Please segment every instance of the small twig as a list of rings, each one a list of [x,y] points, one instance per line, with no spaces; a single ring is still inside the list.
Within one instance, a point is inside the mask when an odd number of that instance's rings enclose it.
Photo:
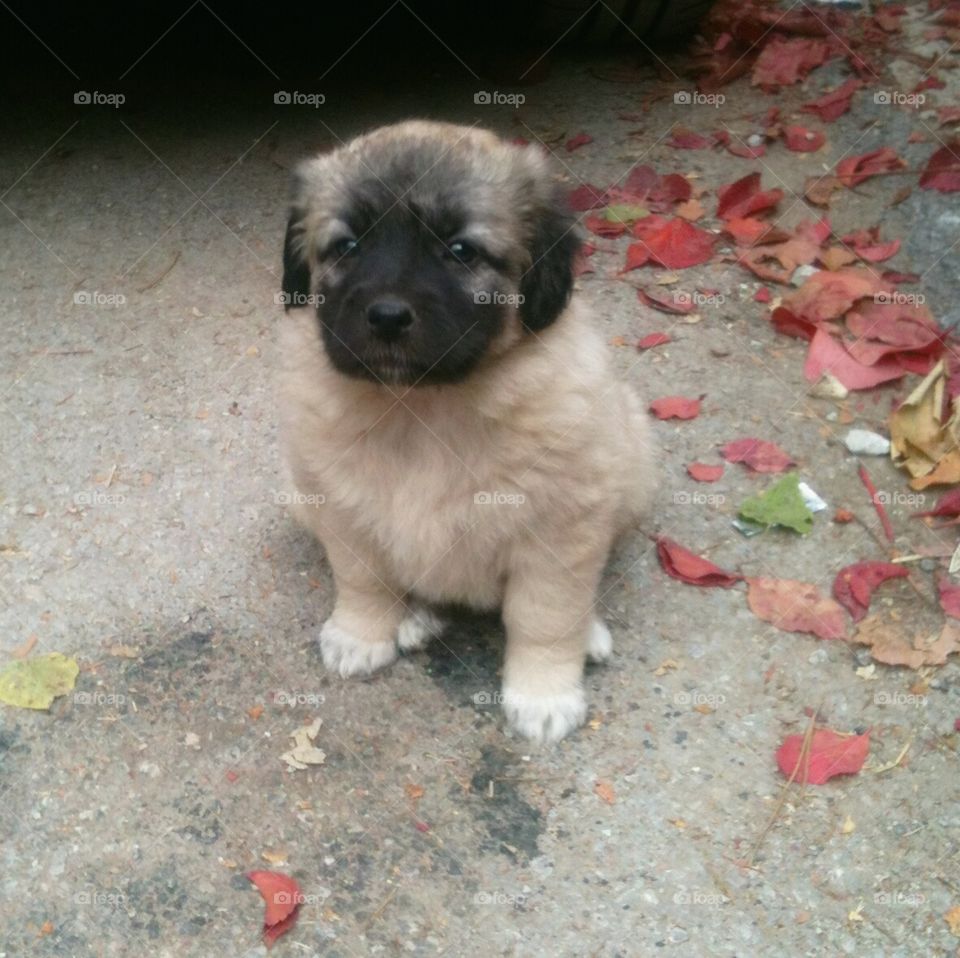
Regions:
[[[169,265],[154,279],[145,285],[137,288],[137,292],[141,293],[145,292],[159,284],[172,270],[178,262],[181,255],[180,249],[174,252],[173,258]]]

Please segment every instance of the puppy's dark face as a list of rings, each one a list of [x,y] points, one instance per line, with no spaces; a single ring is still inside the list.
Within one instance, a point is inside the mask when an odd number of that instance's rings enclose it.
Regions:
[[[304,168],[287,234],[284,285],[288,305],[315,304],[325,348],[332,364],[345,375],[401,386],[447,384],[464,380],[512,329],[541,330],[563,310],[572,286],[572,263],[578,244],[569,214],[561,211],[543,161],[482,131],[416,122],[379,130]]]

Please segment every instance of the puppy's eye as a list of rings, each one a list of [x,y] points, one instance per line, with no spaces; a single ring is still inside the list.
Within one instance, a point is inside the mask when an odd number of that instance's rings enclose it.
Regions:
[[[468,264],[476,260],[479,255],[479,250],[471,244],[465,241],[460,240],[456,240],[448,244],[447,249],[448,256],[464,264]]]
[[[355,252],[358,247],[358,242],[352,238],[342,238],[333,244],[329,252],[338,257],[345,257]]]

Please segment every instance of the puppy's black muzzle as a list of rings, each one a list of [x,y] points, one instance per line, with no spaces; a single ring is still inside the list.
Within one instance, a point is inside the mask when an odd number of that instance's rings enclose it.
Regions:
[[[379,339],[385,342],[395,342],[403,338],[413,324],[415,319],[412,307],[407,303],[401,300],[392,298],[383,298],[375,301],[368,306],[366,312],[368,323],[373,334]]]

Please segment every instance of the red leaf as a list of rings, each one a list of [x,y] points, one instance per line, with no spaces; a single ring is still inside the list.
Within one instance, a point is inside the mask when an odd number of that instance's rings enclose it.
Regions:
[[[897,170],[905,167],[906,163],[889,147],[883,147],[876,150],[857,156],[848,157],[839,162],[836,169],[836,175],[844,186],[852,187],[879,173]]]
[[[844,82],[841,86],[813,101],[802,106],[801,111],[817,114],[822,122],[830,122],[835,120],[849,109],[853,94],[864,85],[862,81],[855,78],[851,78]]]
[[[847,610],[855,622],[861,621],[868,612],[873,591],[887,579],[908,576],[908,571],[904,566],[886,562],[873,561],[850,564],[839,571],[833,583],[833,595]]]
[[[668,334],[661,332],[654,332],[642,338],[637,342],[636,347],[639,351],[644,351],[670,342],[671,338]]]
[[[943,146],[932,154],[920,178],[920,187],[926,189],[935,189],[943,193],[960,191],[960,139],[954,139]]]
[[[657,295],[638,287],[637,294],[640,301],[649,307],[668,313],[678,315],[684,315],[693,312],[696,307],[693,297],[688,294],[671,294]]]
[[[669,140],[666,141],[666,145],[678,149],[696,150],[705,149],[713,146],[713,140],[691,131],[677,129],[673,131]]]
[[[299,884],[291,877],[278,872],[266,871],[250,871],[245,876],[255,884],[266,904],[264,920],[264,941],[269,945],[292,927],[296,920],[297,909],[303,898]]]
[[[871,501],[880,520],[886,537],[889,542],[894,542],[895,536],[890,520],[882,500],[881,500],[865,466],[861,464],[858,469],[858,474],[861,481],[871,498]]]
[[[886,285],[870,270],[858,268],[844,268],[833,271],[821,270],[811,275],[797,291],[784,299],[783,305],[796,315],[811,322],[816,323],[839,318],[850,309],[857,300],[873,296],[887,289]]]
[[[954,518],[960,516],[960,489],[955,489],[943,495],[932,510],[914,513],[912,517],[947,517]]]
[[[862,735],[843,736],[829,729],[818,729],[813,732],[807,754],[802,756],[805,735],[789,735],[777,751],[776,758],[780,770],[784,776],[802,784],[823,784],[836,775],[857,774],[862,768],[869,752],[869,732]]]
[[[841,237],[841,242],[851,247],[860,258],[870,262],[880,262],[890,258],[899,251],[901,243],[898,238],[885,243],[879,242],[879,228],[875,227],[869,230],[860,230],[854,233]]]
[[[627,252],[627,261],[624,271],[643,265],[649,261],[669,269],[685,268],[707,262],[712,256],[716,236],[698,228],[682,218],[667,220],[661,216],[654,215],[638,221],[631,230],[640,242],[629,245]]]
[[[754,65],[751,82],[753,86],[774,87],[791,85],[802,79],[814,68],[824,63],[829,54],[829,47],[823,40],[808,38],[798,38],[784,39],[776,34],[764,47]]]
[[[783,196],[783,191],[779,189],[760,191],[760,172],[754,172],[732,183],[722,187],[717,191],[718,199],[717,216],[723,219],[737,219],[747,217],[754,213],[774,207]]]
[[[764,303],[768,303],[771,301],[772,297],[771,291],[766,287],[759,287],[753,298],[755,302]]]
[[[780,333],[797,338],[811,340],[818,329],[816,325],[798,316],[783,305],[773,310],[770,317],[773,325]]]
[[[584,219],[584,226],[591,232],[604,238],[616,238],[623,235],[627,232],[627,226],[621,222],[616,222],[609,220],[604,216],[596,214],[591,214]]]
[[[725,572],[714,564],[694,554],[671,539],[661,537],[656,540],[658,556],[662,567],[667,574],[688,584],[705,587],[715,586],[729,588],[744,577]]]
[[[749,247],[761,244],[765,245],[785,243],[791,239],[791,235],[783,230],[758,219],[750,217],[732,217],[724,223],[723,230],[732,237],[737,245]]]
[[[593,142],[593,137],[586,133],[581,132],[570,139],[565,143],[565,147],[568,152],[572,152],[583,146]]]
[[[938,581],[939,602],[941,607],[946,614],[951,617],[960,619],[960,585],[953,585],[946,577],[941,577]]]
[[[819,131],[813,131],[801,126],[786,126],[783,130],[784,140],[788,148],[792,151],[805,153],[814,152],[822,147],[826,140],[825,134]]]
[[[842,639],[846,637],[846,619],[843,608],[831,598],[822,596],[815,585],[793,580],[762,578],[748,578],[748,604],[757,617],[784,631],[812,633],[823,639]]]
[[[755,472],[764,473],[778,473],[795,464],[791,457],[773,443],[754,438],[745,438],[727,443],[720,451],[723,458],[732,463],[743,463]]]
[[[699,415],[702,396],[696,399],[679,396],[668,396],[653,401],[650,405],[650,411],[659,419],[664,420],[674,418],[685,420],[695,419]]]
[[[842,385],[851,390],[871,389],[882,383],[902,378],[907,372],[894,358],[884,358],[872,365],[864,365],[852,356],[844,346],[822,329],[818,329],[811,341],[804,368],[804,375],[808,382],[816,382],[826,373],[833,375]]]
[[[607,190],[588,184],[584,184],[571,191],[568,197],[568,203],[573,212],[583,212],[608,206]]]
[[[686,470],[690,477],[699,482],[711,483],[720,479],[725,471],[723,464],[715,465],[705,464],[696,462],[687,465]]]

